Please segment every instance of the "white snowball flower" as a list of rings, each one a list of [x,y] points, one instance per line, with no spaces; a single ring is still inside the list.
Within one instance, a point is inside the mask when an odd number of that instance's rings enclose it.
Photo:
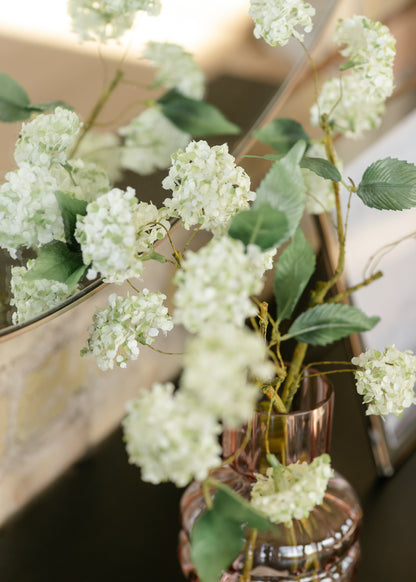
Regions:
[[[52,163],[61,164],[65,164],[68,152],[73,144],[78,133],[82,125],[76,113],[61,107],[57,107],[53,113],[37,115],[32,121],[22,124],[20,135],[16,143],[14,156],[18,166],[27,163],[37,166],[50,167]]]
[[[319,125],[321,114],[327,114],[336,131],[348,137],[360,137],[364,131],[378,127],[381,122],[381,116],[385,110],[385,100],[393,93],[393,69],[395,53],[395,41],[387,27],[378,22],[374,21],[362,16],[355,16],[348,19],[339,20],[333,40],[343,47],[340,51],[348,60],[341,78],[332,78],[325,82],[318,98],[318,103],[311,108],[311,120],[314,125]]]
[[[283,523],[290,528],[292,520],[306,518],[314,507],[322,503],[329,479],[333,476],[333,471],[330,466],[330,457],[326,453],[313,460],[310,464],[303,462],[299,462],[285,466],[281,464],[275,468],[269,467],[265,475],[256,474],[257,481],[253,486],[251,494],[251,503],[259,511],[263,513],[274,523]]]
[[[205,79],[202,71],[194,59],[193,55],[184,50],[180,45],[172,43],[166,43],[150,41],[146,45],[143,56],[149,60],[153,66],[157,69],[153,86],[158,87],[162,86],[171,89],[175,89],[179,92],[188,97],[199,100],[203,98],[205,90]]]
[[[353,68],[354,74],[365,85],[365,92],[383,101],[393,93],[393,68],[396,51],[395,40],[388,28],[379,22],[371,20],[363,16],[356,15],[351,18],[340,19],[335,32],[334,41],[339,45],[344,47],[339,53],[348,58],[348,62]]]
[[[161,384],[155,383],[150,391],[142,391],[141,395],[127,404],[127,414],[123,421],[123,426],[127,450],[130,462],[140,467],[142,480],[156,484],[165,481],[172,481],[179,487],[186,486],[192,479],[203,480],[208,474],[209,470],[221,464],[221,449],[218,442],[218,435],[221,429],[216,419],[180,393],[173,395],[174,387],[171,383]]]
[[[393,345],[385,348],[383,352],[374,349],[370,349],[350,361],[360,368],[354,372],[357,385],[357,392],[363,396],[363,402],[368,405],[366,413],[383,416],[391,413],[397,416],[401,416],[404,409],[416,403],[416,399],[414,391],[416,366],[416,358],[410,350],[400,351]]]
[[[57,186],[57,190],[62,191],[72,196],[77,199],[89,202],[93,201],[99,196],[108,192],[111,188],[109,180],[105,171],[97,166],[93,163],[86,163],[80,159],[71,159],[64,167],[60,166],[51,167],[50,172],[52,176],[56,179]]]
[[[108,132],[102,133],[98,133],[90,130],[85,135],[80,143],[76,153],[77,157],[82,159],[87,164],[93,163],[98,167],[105,171],[111,183],[114,184],[120,180],[122,176],[121,159],[121,148],[117,134]]]
[[[166,297],[163,293],[151,293],[145,288],[141,293],[133,296],[122,297],[112,293],[108,298],[106,308],[97,310],[93,318],[93,323],[89,329],[89,336],[86,347],[81,351],[82,355],[91,354],[95,356],[99,368],[104,371],[113,369],[115,364],[125,369],[128,360],[136,360],[139,354],[139,344],[148,345],[152,344],[161,330],[164,335],[173,328],[173,323],[164,304]]]
[[[69,0],[67,7],[68,13],[72,20],[72,30],[77,34],[81,41],[89,41],[89,40],[106,42],[111,39],[118,39],[122,37],[124,33],[133,26],[136,15],[138,11],[144,11],[152,16],[156,16],[160,13],[161,5],[161,0]]]
[[[179,271],[175,275],[174,282],[178,287],[174,296],[175,311],[174,317],[177,322],[183,324],[190,332],[201,332],[209,322],[230,323],[242,327],[246,318],[257,313],[257,308],[249,297],[262,291],[263,285],[263,275],[266,269],[271,268],[273,252],[264,253],[255,245],[249,245],[246,250],[241,241],[225,236],[212,240],[197,252],[188,251]]]
[[[350,138],[360,138],[365,131],[377,128],[381,122],[381,117],[385,110],[384,100],[380,101],[364,91],[358,79],[351,73],[340,78],[332,78],[325,82],[318,97],[318,104],[314,104],[311,109],[311,123],[318,127],[320,122],[320,115],[327,114],[335,132]]]
[[[315,8],[310,4],[301,0],[251,0],[249,13],[255,22],[254,35],[257,38],[264,38],[265,41],[272,46],[280,45],[282,46],[286,45],[292,36],[301,41],[304,39],[304,34],[298,31],[296,27],[300,27],[303,31],[307,33],[311,32],[313,25],[312,18],[315,14]]]
[[[261,392],[255,381],[262,383],[272,379],[274,369],[272,363],[266,361],[266,346],[260,336],[246,328],[238,328],[232,325],[212,324],[203,329],[200,334],[188,340],[183,358],[183,371],[180,382],[181,390],[198,401],[201,407],[222,420],[229,428],[235,428],[249,421]]]
[[[217,235],[225,233],[234,214],[243,209],[248,209],[250,201],[255,200],[255,193],[250,190],[250,178],[242,168],[235,165],[235,158],[229,153],[227,144],[210,147],[205,140],[191,142],[184,151],[180,150],[171,157],[173,162],[168,175],[162,182],[163,188],[172,190],[172,197],[165,200],[164,205],[169,208],[174,215],[180,216],[186,229],[199,224],[205,229],[210,231]]]
[[[335,196],[332,181],[319,176],[313,171],[306,169],[301,169],[306,191],[305,205],[306,211],[312,214],[320,214],[324,212],[328,212],[334,208],[335,204]],[[315,143],[307,150],[307,157],[326,158],[324,146],[320,143]],[[342,168],[342,162],[337,158],[336,162],[336,166],[340,171]]]
[[[169,121],[157,107],[149,107],[131,121],[129,125],[119,129],[119,134],[125,138],[124,145],[121,150],[121,164],[123,168],[131,170],[142,175],[147,175],[159,169],[167,169],[171,163],[171,155],[179,149],[185,147],[191,139],[190,135],[182,131]]]
[[[99,272],[106,282],[121,283],[131,277],[140,277],[143,269],[143,265],[139,253],[149,250],[153,243],[164,236],[166,231],[161,225],[148,224],[156,220],[163,223],[168,228],[169,224],[161,215],[154,205],[142,202],[138,203],[133,189],[129,187],[125,192],[116,188],[107,193],[100,196],[94,201],[87,205],[87,215],[78,217],[75,236],[81,247],[85,265],[92,264],[87,277],[93,280]]]
[[[60,304],[72,294],[69,290],[67,284],[47,279],[41,279],[29,280],[25,278],[25,274],[29,271],[35,260],[29,260],[26,267],[11,267],[11,296],[10,304],[15,307],[16,311],[12,314],[12,324],[18,324],[33,318],[47,311]]]
[[[7,180],[0,188],[0,246],[9,250],[10,254],[15,258],[17,249],[22,246],[29,248],[35,248],[56,239],[61,239],[64,233],[62,220],[55,193],[57,186],[56,180],[45,167],[37,167],[26,164],[22,164],[20,168],[5,175]]]

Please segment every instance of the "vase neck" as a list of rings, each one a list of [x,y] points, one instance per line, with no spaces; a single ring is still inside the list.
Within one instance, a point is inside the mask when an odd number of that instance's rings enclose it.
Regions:
[[[269,465],[266,459],[267,451],[274,455],[285,465],[299,461],[310,462],[320,454],[329,453],[332,427],[333,403],[333,388],[325,376],[306,377],[298,392],[295,403],[295,410],[287,414],[281,414],[265,411],[255,412],[253,417],[250,438],[247,445],[237,456],[233,464],[237,471],[245,474],[262,473]],[[243,446],[247,431],[246,427],[239,430],[225,430],[223,434],[223,446],[224,458],[228,458]]]

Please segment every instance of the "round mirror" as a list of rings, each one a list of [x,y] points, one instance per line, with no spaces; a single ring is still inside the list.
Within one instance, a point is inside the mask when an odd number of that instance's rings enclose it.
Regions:
[[[16,0],[1,8],[0,31],[0,98],[11,99],[19,114],[10,117],[0,110],[2,121],[0,168],[0,287],[0,341],[22,332],[66,310],[104,285],[99,276],[91,279],[84,276],[68,294],[24,315],[17,313],[13,289],[19,288],[19,270],[38,255],[38,250],[26,244],[14,249],[12,243],[6,244],[1,234],[14,219],[24,240],[25,221],[19,215],[12,219],[2,211],[1,193],[22,165],[16,144],[25,140],[22,128],[40,115],[48,115],[58,107],[75,112],[84,125],[69,149],[68,158],[60,164],[74,183],[73,169],[95,163],[108,175],[109,187],[133,188],[140,201],[151,202],[159,208],[167,194],[161,184],[168,171],[173,145],[166,162],[166,146],[159,155],[163,160],[150,159],[150,151],[159,138],[157,122],[148,122],[138,139],[136,120],[157,102],[167,116],[174,116],[194,106],[194,102],[203,103],[209,119],[214,110],[223,123],[207,123],[205,129],[189,130],[188,139],[205,139],[211,145],[227,142],[231,153],[240,161],[254,130],[261,124],[294,84],[306,58],[296,45],[288,44],[286,49],[277,51],[254,38],[248,0],[210,0],[168,0],[158,16],[139,13],[132,28],[121,39],[104,43],[87,40],[80,42],[77,16],[69,16],[67,0]],[[199,90],[179,93],[169,86],[169,79],[158,77],[158,67],[162,68],[164,55],[155,48],[162,45],[188,55],[201,73]],[[336,5],[335,1],[314,1],[319,16],[308,42],[309,47],[314,46]],[[100,32],[105,38],[109,26]],[[29,206],[21,212],[31,212]]]

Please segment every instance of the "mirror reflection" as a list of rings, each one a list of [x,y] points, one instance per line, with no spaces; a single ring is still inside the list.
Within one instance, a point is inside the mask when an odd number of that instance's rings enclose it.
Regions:
[[[55,311],[101,286],[100,273],[83,270],[82,277],[71,272],[63,285],[45,280],[41,283],[48,291],[45,302],[36,305],[21,293],[22,279],[31,268],[41,245],[68,238],[68,226],[60,215],[64,213],[67,220],[98,195],[114,187],[134,189],[139,200],[159,208],[167,194],[161,185],[170,165],[170,155],[193,139],[205,139],[211,145],[227,142],[232,153],[239,151],[250,130],[273,99],[300,59],[300,52],[289,49],[277,52],[254,39],[247,0],[218,0],[170,0],[158,16],[140,12],[131,29],[122,35],[126,23],[120,23],[120,29],[103,24],[94,29],[85,25],[85,16],[67,12],[67,0],[41,0],[35,5],[27,0],[16,0],[11,6],[3,7],[0,29],[0,91],[11,106],[2,111],[0,169],[0,217],[0,335],[4,336],[43,316],[44,311]],[[41,136],[48,123],[56,123],[56,144],[43,144]],[[28,182],[33,184],[25,203],[17,205],[16,196]],[[35,212],[38,217],[34,231],[27,221],[27,214]]]

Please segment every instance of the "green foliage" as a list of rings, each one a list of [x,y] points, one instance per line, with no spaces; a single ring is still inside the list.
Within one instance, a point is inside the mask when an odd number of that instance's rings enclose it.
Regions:
[[[208,510],[196,521],[191,534],[191,557],[201,582],[217,582],[223,570],[229,566],[244,548],[244,529],[248,527],[260,530],[270,529],[271,525],[267,519],[251,507],[247,501],[226,486],[221,485],[216,491],[212,509]]]
[[[326,159],[322,158],[304,156],[300,162],[300,166],[313,172],[322,178],[337,182],[341,181],[342,177],[338,169]]]
[[[288,236],[288,223],[285,214],[275,209],[268,204],[264,204],[254,208],[240,212],[233,217],[228,233],[233,238],[241,240],[245,245],[252,244],[256,244],[264,251],[273,248],[277,248],[287,240]]]
[[[358,188],[357,193],[366,206],[382,210],[402,210],[411,208],[416,206],[416,168],[414,164],[396,159],[392,158],[386,158],[377,161],[369,166],[364,173]]]
[[[61,101],[54,101],[38,104],[31,104],[29,97],[25,89],[6,73],[0,73],[0,121],[9,122],[23,121],[31,117],[32,112],[41,112],[49,110],[53,110],[58,106],[70,108],[68,105]]]
[[[4,122],[12,122],[24,120],[29,118],[31,114],[30,107],[29,109],[30,101],[29,96],[23,88],[13,79],[7,73],[0,73],[0,120]]]
[[[52,111],[59,107],[72,110],[73,109],[71,106],[64,102],[60,100],[55,100],[37,104],[31,104],[29,107],[30,110],[35,112],[39,112]]]
[[[78,215],[84,216],[86,213],[87,202],[85,201],[76,199],[69,195],[61,191],[55,193],[62,216],[66,241],[69,246],[78,248],[78,244],[74,236],[77,218]]]
[[[349,305],[334,303],[328,303],[326,304],[318,305],[302,313],[294,322],[286,335],[281,339],[289,339],[289,337],[295,337],[298,341],[307,343],[311,345],[322,346],[352,334],[370,330],[377,324],[380,319],[378,316],[368,317],[359,309]]]
[[[286,153],[299,141],[305,141],[308,145],[310,142],[310,138],[300,123],[289,118],[280,118],[272,121],[267,125],[254,133],[254,136],[260,141],[281,153]]]
[[[185,96],[175,90],[171,90],[160,98],[158,102],[162,112],[173,124],[181,130],[195,137],[200,137],[224,134],[237,134],[241,132],[238,126],[226,119],[224,115],[214,106],[202,100],[196,100]]]
[[[274,279],[274,292],[277,304],[278,312],[278,321],[285,319],[290,318],[299,300],[315,269],[316,259],[314,251],[312,247],[306,239],[301,228],[298,227],[290,243],[282,253],[276,265]]]
[[[302,141],[296,144],[286,155],[279,160],[275,162],[260,184],[257,190],[257,196],[252,208],[256,208],[262,205],[267,204],[285,214],[288,221],[287,241],[292,236],[297,227],[304,212],[305,198],[305,187],[300,166],[300,162],[305,151],[306,143]]]
[[[71,251],[65,243],[60,241],[53,241],[41,248],[38,255],[32,267],[25,276],[28,280],[43,279],[47,279],[61,282],[67,284],[70,292],[74,289],[79,281],[83,278],[88,268],[83,262],[81,251]]]

